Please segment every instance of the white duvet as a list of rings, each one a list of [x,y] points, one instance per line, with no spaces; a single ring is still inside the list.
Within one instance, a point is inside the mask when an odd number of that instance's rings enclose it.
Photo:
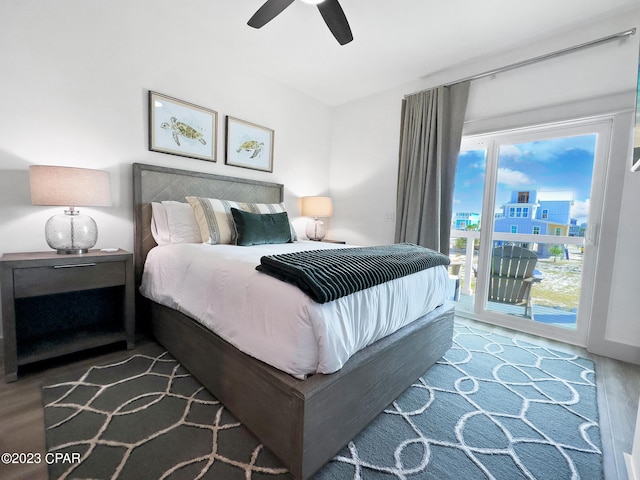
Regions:
[[[200,322],[242,351],[283,371],[300,378],[312,373],[332,373],[340,369],[354,353],[425,314],[444,302],[447,286],[448,275],[446,267],[440,266],[382,284],[324,304],[318,304],[296,287],[255,270],[262,256],[311,249],[342,248],[336,244],[311,242],[297,242],[288,244],[249,246],[194,244],[172,244],[154,247],[148,254],[140,289],[142,295],[158,303],[176,309]]]

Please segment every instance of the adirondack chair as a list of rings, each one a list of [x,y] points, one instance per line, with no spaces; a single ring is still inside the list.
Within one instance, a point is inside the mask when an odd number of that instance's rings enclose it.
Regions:
[[[530,290],[535,279],[533,275],[538,256],[530,250],[516,246],[500,246],[493,249],[490,277],[488,300],[494,302],[523,306],[525,317],[529,314],[531,307]]]

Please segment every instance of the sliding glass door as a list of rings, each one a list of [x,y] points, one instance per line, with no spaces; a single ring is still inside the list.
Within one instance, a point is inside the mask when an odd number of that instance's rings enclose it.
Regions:
[[[481,320],[582,345],[586,344],[586,335],[590,319],[593,279],[597,259],[598,229],[602,214],[603,186],[609,145],[610,122],[601,118],[466,138],[464,139],[459,159],[454,198],[451,252],[454,262],[462,264],[462,293],[458,309]]]

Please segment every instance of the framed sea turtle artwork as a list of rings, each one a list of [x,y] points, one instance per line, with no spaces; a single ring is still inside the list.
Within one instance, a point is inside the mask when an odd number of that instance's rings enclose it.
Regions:
[[[155,92],[149,90],[149,150],[215,162],[217,149],[217,112],[213,110],[202,107]]]
[[[240,167],[247,168],[269,172],[273,172],[273,160],[274,130],[249,122],[228,116],[226,118],[226,151],[225,164]]]

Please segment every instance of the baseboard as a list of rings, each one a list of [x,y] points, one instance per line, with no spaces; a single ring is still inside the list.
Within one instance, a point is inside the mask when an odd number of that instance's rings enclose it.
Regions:
[[[630,480],[639,480],[635,473],[635,470],[633,464],[633,458],[630,454],[624,453],[624,456],[626,467],[628,478]]]
[[[640,347],[622,343],[604,338],[598,342],[594,341],[588,342],[587,349],[589,352],[629,363],[638,365],[640,362]]]

